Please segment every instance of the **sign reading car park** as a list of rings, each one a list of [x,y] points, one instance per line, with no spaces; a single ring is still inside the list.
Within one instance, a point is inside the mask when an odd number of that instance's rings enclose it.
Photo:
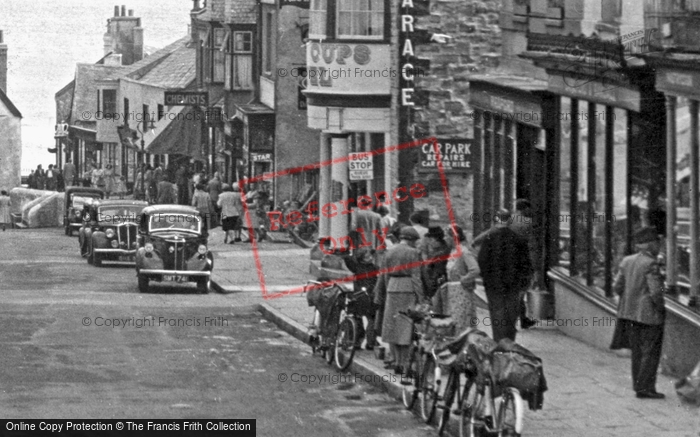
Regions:
[[[472,140],[463,138],[461,139],[439,139],[438,137],[437,142],[440,154],[440,158],[445,172],[459,173],[472,171],[473,167],[476,163],[475,150],[472,150]],[[432,144],[425,144],[419,148],[420,156],[419,171],[425,172],[438,171],[436,153]]]
[[[164,97],[165,105],[172,106],[208,106],[208,92],[167,91],[164,91]]]
[[[373,180],[373,160],[372,155],[365,153],[350,153],[349,156],[348,166],[349,170],[349,179],[352,181],[369,180]]]

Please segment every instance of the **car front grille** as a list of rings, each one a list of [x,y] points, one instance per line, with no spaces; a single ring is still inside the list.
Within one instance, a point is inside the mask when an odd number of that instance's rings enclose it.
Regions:
[[[118,239],[119,247],[123,249],[133,249],[134,243],[136,241],[137,231],[137,225],[133,223],[125,223],[117,225],[116,230],[117,237]]]

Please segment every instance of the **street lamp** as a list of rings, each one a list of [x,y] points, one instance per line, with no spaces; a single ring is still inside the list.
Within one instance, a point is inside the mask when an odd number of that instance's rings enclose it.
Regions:
[[[144,117],[144,119],[136,124],[136,129],[140,135],[140,141],[142,156],[142,161],[145,161],[145,132],[146,131],[155,129],[155,126],[153,120],[145,120],[149,117]],[[145,166],[142,165],[146,162],[142,162],[141,175],[141,190],[143,194],[143,199],[146,200],[145,177]],[[143,127],[145,123],[148,123],[144,132]]]

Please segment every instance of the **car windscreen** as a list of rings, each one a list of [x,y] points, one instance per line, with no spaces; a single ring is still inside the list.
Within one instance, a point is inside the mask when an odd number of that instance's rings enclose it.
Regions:
[[[98,208],[98,216],[97,220],[100,222],[108,222],[117,224],[127,222],[135,222],[138,220],[138,216],[142,208],[141,206],[134,206],[124,205],[122,206],[107,206]]]
[[[84,204],[85,204],[94,200],[95,199],[99,199],[99,196],[91,196],[75,195],[72,197],[72,201],[71,206],[74,208],[82,208]]]
[[[151,215],[149,222],[149,231],[172,230],[182,230],[191,232],[200,233],[201,221],[198,216],[191,214],[163,213],[158,213]]]

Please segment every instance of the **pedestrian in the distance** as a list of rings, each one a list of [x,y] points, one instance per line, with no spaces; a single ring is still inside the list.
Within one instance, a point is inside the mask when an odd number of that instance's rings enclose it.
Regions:
[[[233,188],[227,184],[222,185],[223,192],[218,197],[217,206],[221,208],[222,226],[224,233],[224,244],[228,243],[233,244],[237,241],[240,241],[240,217],[242,209],[241,197],[236,184]],[[235,234],[233,236],[229,235],[231,231]]]
[[[520,300],[520,291],[527,285],[531,272],[527,241],[512,230],[508,226],[511,215],[507,209],[497,211],[495,229],[486,235],[479,251],[477,260],[482,276],[492,323],[493,339],[497,342],[504,338],[508,338],[515,341],[517,320],[519,316]]]
[[[156,204],[176,204],[177,200],[176,187],[170,180],[169,176],[167,176],[157,184]]]
[[[638,398],[663,399],[665,395],[657,392],[655,387],[658,367],[661,355],[665,317],[665,307],[663,279],[657,260],[660,248],[659,237],[655,228],[646,226],[635,233],[635,240],[637,253],[623,258],[613,284],[613,290],[621,296],[617,314],[617,322],[611,349],[631,349],[631,363],[633,388]]]
[[[66,187],[71,187],[75,185],[76,170],[75,166],[70,159],[67,159],[63,170],[64,175],[64,179]]]
[[[178,192],[178,203],[182,205],[189,205],[189,176],[186,164],[181,164],[177,171],[175,175]]]
[[[11,225],[12,222],[10,210],[11,208],[11,199],[6,190],[2,190],[0,193],[0,223],[2,226],[3,233],[6,229],[6,225]]]
[[[222,192],[222,184],[220,176],[218,172],[215,172],[214,175],[208,183],[207,185],[207,189],[213,205],[214,207],[214,216],[212,221],[214,226],[218,226],[221,219],[221,209],[218,205],[219,196]]]
[[[45,186],[46,190],[55,191],[56,189],[56,177],[55,172],[53,169],[53,164],[49,165],[45,175]]]
[[[441,285],[447,281],[447,268],[448,258],[451,252],[451,247],[445,240],[445,234],[443,229],[439,226],[430,226],[423,240],[423,247],[419,249],[422,253],[425,260],[434,260],[424,265],[424,271],[425,277],[424,282],[426,287],[425,292],[427,298],[432,298],[438,290]]]
[[[105,193],[105,198],[110,198],[111,193],[115,191],[115,180],[114,171],[112,165],[108,164],[104,171],[104,177],[105,185],[104,189]]]
[[[45,189],[45,174],[41,164],[39,164],[35,172],[35,181],[36,189],[43,190]]]
[[[210,222],[212,210],[211,205],[211,200],[204,184],[198,184],[195,188],[195,192],[192,201],[192,205],[199,211],[203,218],[203,225],[204,229],[209,230],[210,228]]]
[[[413,329],[413,321],[399,312],[414,308],[417,303],[423,303],[425,299],[420,266],[409,268],[404,266],[415,263],[419,264],[422,260],[420,252],[415,248],[416,241],[420,238],[418,233],[411,225],[401,228],[400,235],[400,243],[388,250],[381,266],[382,270],[386,269],[387,273],[380,276],[375,287],[375,303],[378,307],[378,312],[383,314],[381,328],[381,339],[389,344],[393,362],[385,362],[385,368],[393,368],[398,373],[407,373],[409,347],[412,341]]]
[[[31,189],[36,189],[35,174],[35,170],[31,170],[30,175],[29,175],[27,180],[28,184],[28,187]]]

